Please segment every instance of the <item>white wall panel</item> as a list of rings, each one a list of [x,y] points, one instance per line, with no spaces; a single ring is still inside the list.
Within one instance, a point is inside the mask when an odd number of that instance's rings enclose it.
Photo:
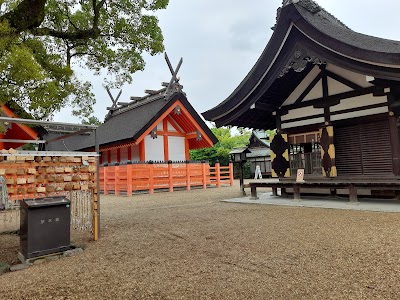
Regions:
[[[158,136],[158,137],[154,139],[149,135],[145,137],[145,157],[146,161],[150,160],[157,161],[164,161],[164,151],[163,138],[162,136]]]
[[[292,93],[286,100],[283,104],[282,106],[284,106],[292,104],[297,100],[304,91],[310,84],[318,74],[319,74],[320,70],[318,66],[315,66],[309,73],[305,78],[297,87]]]
[[[185,159],[185,138],[183,137],[168,137],[169,160],[176,161],[186,160]]]
[[[282,116],[282,121],[286,121],[299,118],[307,117],[324,113],[324,109],[322,108],[320,108],[316,109],[311,106],[310,107],[306,107],[290,110],[287,115]]]
[[[373,95],[369,94],[370,95],[365,95],[347,99],[341,100],[340,104],[334,106],[330,108],[330,111],[333,112],[349,109],[357,108],[365,106],[377,104],[382,103],[386,103],[388,98],[384,97],[374,97]]]
[[[283,123],[282,126],[283,129],[296,127],[301,126],[303,126],[313,124],[324,123],[324,118],[322,117],[318,118],[316,118],[299,121],[292,122],[288,123]]]

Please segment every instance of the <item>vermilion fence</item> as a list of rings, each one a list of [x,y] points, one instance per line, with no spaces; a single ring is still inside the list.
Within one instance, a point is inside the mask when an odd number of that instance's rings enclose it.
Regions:
[[[202,162],[166,163],[148,163],[136,163],[112,166],[100,166],[100,190],[107,195],[111,190],[116,196],[123,192],[130,196],[137,191],[147,191],[151,194],[158,189],[167,189],[171,192],[176,188],[185,188],[189,190],[193,187],[201,187],[205,189],[209,186],[214,186],[219,187],[226,184],[233,185],[233,164],[231,163],[227,166],[221,166],[217,162],[213,168],[207,163]]]

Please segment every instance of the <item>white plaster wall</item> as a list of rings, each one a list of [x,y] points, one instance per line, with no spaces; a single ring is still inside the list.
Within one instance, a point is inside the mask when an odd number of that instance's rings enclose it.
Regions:
[[[186,160],[185,159],[185,138],[183,137],[171,137],[171,136],[167,138],[169,139],[168,140],[169,160],[176,161]]]
[[[318,66],[315,66],[304,79],[286,100],[283,104],[282,106],[284,106],[292,104],[297,100],[304,91],[310,84],[318,74],[319,74],[320,70]]]
[[[326,69],[336,74],[357,84],[362,87],[369,87],[373,85],[366,80],[366,75],[347,70],[331,64],[328,64]]]
[[[380,97],[375,97],[371,94],[367,94],[369,95],[365,95],[341,100],[340,104],[334,106],[330,108],[330,112],[335,112],[343,110],[356,108],[382,103],[387,103],[387,99],[386,96]]]
[[[282,126],[283,129],[296,127],[301,126],[309,125],[314,124],[324,123],[324,118],[322,117],[318,118],[308,119],[307,120],[291,122],[289,123],[283,123]]]
[[[164,151],[163,138],[162,136],[158,136],[158,137],[154,139],[149,135],[145,137],[145,157],[146,161],[150,160],[157,161],[164,161]]]
[[[366,76],[362,74],[353,72],[328,63],[326,69],[362,87],[369,87],[373,85],[366,81]],[[316,65],[285,101],[282,106],[286,106],[294,103],[314,79],[318,75],[320,71],[319,67]],[[328,76],[329,95],[332,95],[352,90],[351,88],[329,77]],[[321,79],[304,99],[303,101],[311,100],[322,97],[322,82]]]
[[[320,108],[313,108],[311,105],[310,107],[306,107],[294,109],[289,111],[288,114],[285,115],[281,117],[282,121],[286,121],[299,118],[306,117],[314,115],[322,114],[324,113],[324,109]]]

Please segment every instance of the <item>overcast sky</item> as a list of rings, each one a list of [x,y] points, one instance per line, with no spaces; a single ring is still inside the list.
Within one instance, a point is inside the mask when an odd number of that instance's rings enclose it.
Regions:
[[[164,45],[174,68],[182,56],[184,61],[179,74],[183,86],[189,101],[199,114],[215,106],[229,96],[247,74],[263,51],[272,33],[271,27],[275,24],[276,9],[282,4],[281,0],[171,0],[166,10],[157,13],[164,36]],[[400,10],[400,1],[394,0],[318,0],[318,4],[355,31],[370,35],[396,40],[400,40],[400,32],[398,22],[398,14]],[[144,89],[160,89],[162,81],[169,81],[171,77],[163,55],[153,57],[145,55],[146,66],[144,71],[134,74],[132,84],[123,87],[120,101],[127,102],[130,96],[144,96]],[[90,78],[93,84],[97,102],[94,108],[96,117],[103,121],[106,112],[106,107],[111,105],[111,101],[102,86],[103,77],[94,77]],[[55,121],[72,122],[79,122],[76,118],[70,117],[70,110],[66,109],[55,116]],[[113,94],[117,95],[119,91],[114,89]]]

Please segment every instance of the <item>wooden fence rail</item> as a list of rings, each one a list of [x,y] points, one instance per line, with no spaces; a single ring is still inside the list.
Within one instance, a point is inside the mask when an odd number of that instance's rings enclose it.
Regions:
[[[106,196],[111,190],[116,196],[123,192],[130,196],[136,191],[147,191],[151,194],[158,189],[168,189],[169,192],[173,192],[175,188],[185,188],[189,191],[193,186],[200,187],[205,189],[209,186],[233,185],[233,164],[231,163],[227,166],[221,166],[217,162],[213,168],[207,163],[151,163],[129,164],[113,166],[100,166],[100,189]]]

